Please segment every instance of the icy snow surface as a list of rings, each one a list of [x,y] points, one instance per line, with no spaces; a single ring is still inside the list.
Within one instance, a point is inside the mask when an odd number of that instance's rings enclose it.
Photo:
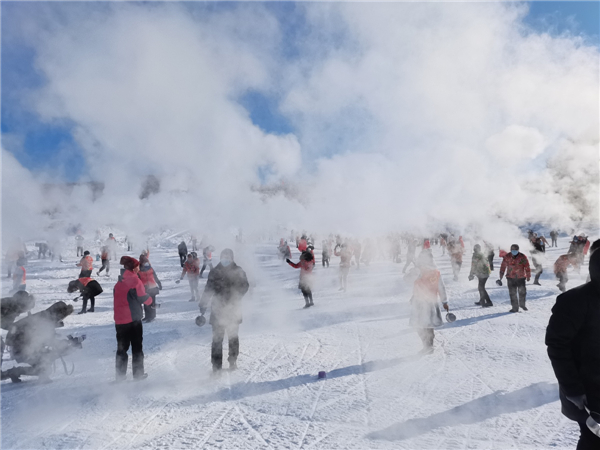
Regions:
[[[75,363],[74,375],[66,376],[59,361],[51,384],[40,384],[26,376],[23,383],[1,382],[2,448],[44,449],[209,448],[251,449],[286,448],[481,449],[574,448],[578,436],[577,425],[561,416],[556,381],[545,352],[544,333],[557,292],[551,266],[568,244],[564,239],[559,249],[550,249],[540,287],[528,284],[528,312],[509,314],[508,288],[495,286],[500,260],[487,285],[495,307],[484,309],[472,305],[478,298],[476,281],[467,282],[471,256],[467,252],[459,283],[452,281],[449,259],[438,246],[432,249],[447,286],[451,308],[459,320],[436,331],[435,353],[420,357],[421,341],[407,323],[412,284],[403,280],[401,265],[383,259],[350,271],[348,293],[338,292],[338,258],[332,258],[331,268],[322,268],[317,248],[315,307],[303,311],[303,299],[297,288],[298,272],[276,258],[276,243],[237,246],[237,260],[248,273],[252,286],[244,301],[244,322],[240,329],[241,350],[238,372],[225,372],[219,380],[210,378],[211,326],[196,327],[197,304],[191,302],[187,281],[175,285],[180,269],[176,249],[151,249],[150,261],[163,282],[156,322],[144,326],[145,367],[150,376],[146,381],[113,384],[116,343],[112,311],[112,291],[118,266],[114,260],[110,278],[98,277],[105,291],[96,301],[96,313],[69,316],[58,333],[64,336],[71,333],[87,334],[83,349],[68,355],[67,364]],[[65,288],[78,274],[73,256],[62,262],[29,260],[27,289],[37,297],[36,312],[59,300],[72,301]],[[584,269],[581,275],[570,273],[569,288],[585,281]],[[321,370],[328,372],[325,380],[316,379]],[[11,287],[4,283],[3,297]]]

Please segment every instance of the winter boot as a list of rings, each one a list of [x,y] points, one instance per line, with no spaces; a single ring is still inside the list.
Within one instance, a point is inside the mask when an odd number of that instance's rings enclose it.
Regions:
[[[84,313],[88,312],[84,309],[77,313],[78,315],[82,314],[86,314]]]
[[[481,300],[477,302],[474,302],[474,305],[481,306],[485,305],[481,302],[483,301]]]

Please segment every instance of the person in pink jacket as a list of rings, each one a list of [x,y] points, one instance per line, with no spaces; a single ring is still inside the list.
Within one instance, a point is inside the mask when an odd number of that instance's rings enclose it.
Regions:
[[[128,352],[130,345],[132,349],[132,370],[134,379],[139,380],[148,377],[144,370],[144,357],[142,345],[143,337],[142,317],[143,317],[142,305],[152,305],[152,298],[146,293],[143,283],[138,276],[139,268],[139,261],[129,256],[123,256],[120,261],[124,268],[113,290],[114,302],[114,316],[117,342],[116,363],[116,381],[123,381],[126,377],[128,361]]]
[[[299,263],[293,263],[290,259],[286,259],[286,261],[290,266],[300,269],[299,288],[301,291],[305,300],[305,304],[304,309],[314,305],[312,294],[312,280],[313,276],[312,274],[315,263],[314,256],[310,250],[307,249],[302,252]]]

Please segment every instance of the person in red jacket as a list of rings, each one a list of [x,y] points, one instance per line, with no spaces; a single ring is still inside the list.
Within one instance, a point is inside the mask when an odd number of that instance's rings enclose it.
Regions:
[[[106,245],[101,247],[101,260],[102,264],[101,268],[97,271],[97,276],[99,276],[102,271],[106,269],[106,276],[109,276],[110,264],[109,254],[109,250],[107,246]]]
[[[79,263],[76,264],[77,267],[82,267],[78,278],[88,278],[92,276],[93,266],[93,259],[90,255],[90,252],[86,250],[83,254],[84,255],[81,259]]]
[[[12,271],[13,288],[10,292],[10,296],[20,291],[26,291],[26,270],[24,266],[27,260],[23,257],[19,257],[15,265],[13,273]]]
[[[144,286],[147,294],[151,297],[152,301],[151,305],[144,305],[144,311],[145,315],[142,321],[148,323],[153,321],[156,316],[156,296],[162,288],[162,285],[150,263],[145,253],[140,255],[139,263],[140,261],[140,269],[138,275]]]
[[[194,256],[194,252],[188,254],[188,258],[184,264],[182,272],[180,279],[176,281],[177,285],[187,274],[192,296],[189,301],[192,302],[196,301],[196,297],[198,296],[198,286],[200,273],[199,260],[198,258]]]
[[[561,292],[566,292],[566,284],[568,281],[567,270],[569,266],[574,266],[578,263],[576,254],[570,253],[568,254],[562,255],[558,258],[554,264],[554,272],[556,277],[559,281],[557,286]]]
[[[530,281],[531,273],[529,262],[526,256],[519,252],[519,246],[514,243],[511,247],[511,252],[507,254],[503,259],[500,270],[500,276],[499,280],[501,281],[506,271],[507,282],[512,308],[509,312],[518,312],[520,307],[527,312],[526,301],[526,286],[525,281]]]
[[[142,305],[150,305],[153,301],[146,292],[143,284],[138,276],[139,268],[139,261],[129,256],[122,256],[119,263],[125,267],[113,290],[114,302],[114,316],[117,342],[116,363],[116,381],[123,381],[126,377],[129,347],[132,347],[132,370],[134,379],[139,380],[148,377],[144,370],[144,357],[142,344],[143,338],[142,313]]]
[[[314,305],[312,294],[312,274],[315,264],[315,260],[314,256],[310,250],[306,249],[301,255],[299,263],[293,263],[290,259],[286,259],[286,262],[292,267],[301,269],[299,283],[298,287],[301,291],[305,300],[305,304],[304,309]]]

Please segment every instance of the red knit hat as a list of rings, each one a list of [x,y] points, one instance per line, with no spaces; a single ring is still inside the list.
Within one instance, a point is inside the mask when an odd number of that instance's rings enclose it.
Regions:
[[[133,270],[135,267],[139,267],[139,261],[129,256],[122,256],[120,260],[120,264],[124,266],[126,270]]]

